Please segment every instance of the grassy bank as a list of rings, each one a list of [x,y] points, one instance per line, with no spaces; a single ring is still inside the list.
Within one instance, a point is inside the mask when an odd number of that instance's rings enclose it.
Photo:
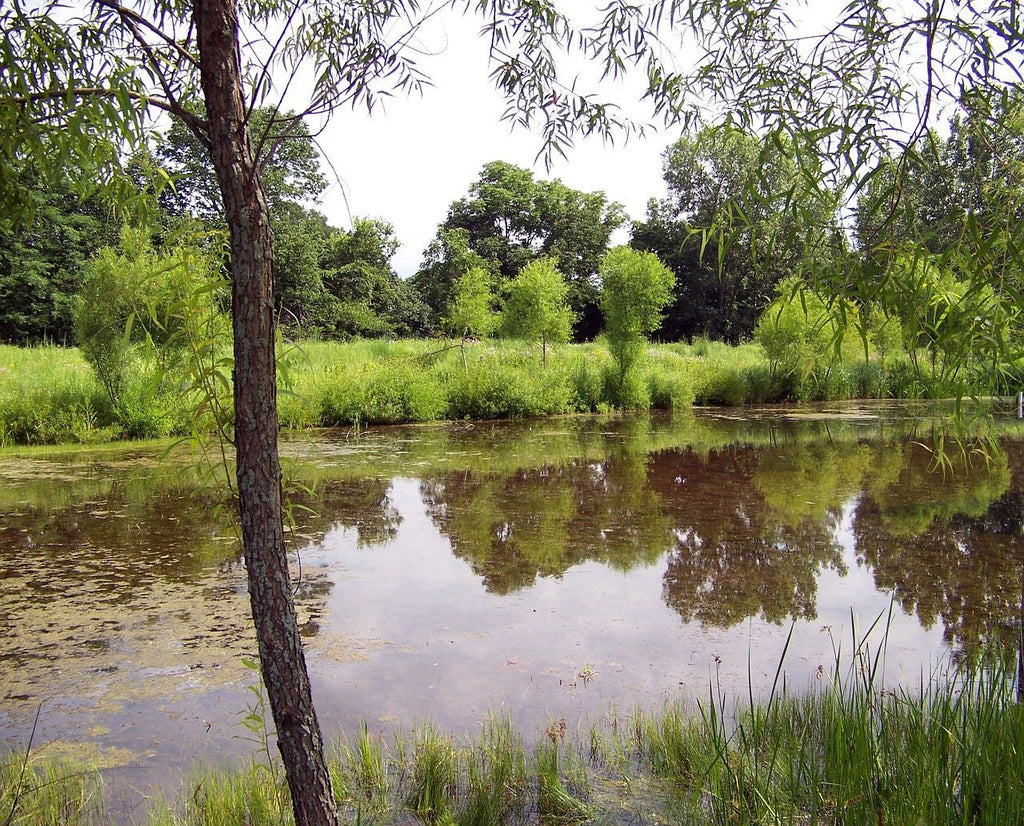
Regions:
[[[295,429],[464,419],[519,418],[620,409],[679,409],[694,405],[730,405],[865,398],[927,398],[969,392],[971,387],[940,387],[913,371],[907,361],[857,363],[783,374],[772,368],[759,345],[730,346],[704,341],[688,344],[652,345],[639,366],[625,377],[619,376],[606,347],[600,342],[556,348],[543,365],[539,347],[511,341],[457,344],[434,340],[378,341],[339,343],[303,342],[282,347],[279,405],[282,427]],[[217,406],[195,384],[211,375],[200,371],[132,377],[133,396],[115,408],[77,350],[51,347],[26,349],[0,346],[0,444],[50,444],[187,434]],[[219,407],[230,415],[230,389],[223,383],[208,381],[220,394]]]
[[[935,675],[913,691],[883,688],[874,662],[858,658],[855,669],[822,675],[809,692],[790,697],[779,683],[764,702],[742,705],[712,693],[704,700],[625,714],[608,713],[600,723],[586,730],[568,729],[564,721],[553,721],[530,749],[506,719],[490,719],[472,741],[460,742],[428,726],[388,741],[363,729],[354,741],[335,750],[331,760],[334,789],[345,822],[456,824],[631,822],[703,824],[1001,824],[1024,822],[1024,709],[1016,703],[1014,680],[999,667]],[[281,769],[264,757],[229,771],[198,771],[185,782],[179,802],[156,804],[139,822],[160,826],[291,823]],[[0,817],[13,824],[106,824],[99,775],[56,765],[37,765],[14,754],[0,768]]]

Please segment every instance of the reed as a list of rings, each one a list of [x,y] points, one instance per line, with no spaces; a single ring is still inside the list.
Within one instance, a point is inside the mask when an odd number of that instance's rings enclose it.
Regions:
[[[883,677],[884,640],[872,649],[868,634],[853,638],[849,656],[837,645],[835,662],[799,693],[790,692],[781,662],[767,696],[760,698],[753,684],[743,697],[724,696],[712,686],[705,698],[684,698],[622,717],[616,712],[578,737],[560,720],[539,735],[532,759],[526,757],[522,737],[506,718],[491,718],[476,737],[461,744],[428,725],[389,747],[362,727],[354,745],[340,749],[330,760],[335,794],[349,822],[405,823],[412,814],[422,823],[496,826],[526,822],[653,821],[700,824],[884,824],[902,826],[932,823],[990,826],[1024,822],[1024,708],[1016,700],[1015,670],[999,655],[962,666],[948,662],[910,687],[886,686]],[[228,823],[287,824],[292,817],[277,776],[255,761],[230,770],[201,770],[186,782],[182,800],[153,806],[149,826],[211,826]],[[57,763],[25,762],[24,754],[13,754],[0,764],[0,824],[91,826],[106,822],[98,774]]]
[[[687,344],[652,345],[630,371],[621,376],[603,341],[553,348],[545,362],[538,346],[515,341],[451,342],[440,340],[380,341],[306,342],[283,344],[279,356],[279,415],[283,428],[298,429],[469,419],[520,418],[629,409],[685,409],[692,405],[732,406],[753,403],[806,402],[882,396],[892,398],[932,398],[990,390],[983,375],[970,384],[930,375],[926,361],[855,362],[808,365],[805,370],[784,372],[772,368],[759,344],[733,346],[702,340]],[[52,347],[24,349],[0,346],[0,445],[74,442],[191,434],[214,429],[214,410],[221,424],[230,424],[229,358],[223,353],[184,382],[171,370],[158,382],[144,381],[143,370],[115,409],[77,350]]]

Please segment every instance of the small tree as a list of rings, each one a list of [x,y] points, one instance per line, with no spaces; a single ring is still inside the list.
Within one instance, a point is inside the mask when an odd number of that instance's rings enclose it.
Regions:
[[[224,283],[215,264],[203,251],[185,245],[155,252],[145,231],[125,229],[118,248],[102,247],[84,269],[83,282],[75,313],[75,333],[83,354],[107,392],[114,413],[127,435],[152,436],[163,431],[156,402],[163,385],[171,383],[179,394],[184,389],[203,387],[211,397],[217,390],[210,371],[224,367],[218,362],[229,346],[229,319],[223,311]]]
[[[487,337],[493,334],[499,322],[499,318],[492,308],[494,301],[490,275],[483,266],[475,266],[466,271],[455,284],[453,296],[445,322],[445,327],[454,335],[464,338],[473,336]]]
[[[773,379],[790,379],[796,382],[826,375],[839,363],[851,363],[859,356],[864,356],[864,343],[854,326],[842,322],[843,315],[854,316],[857,311],[850,303],[839,305],[808,286],[797,276],[790,276],[779,283],[774,300],[757,321],[753,339],[762,346],[769,361],[769,370]]]
[[[642,354],[647,335],[657,330],[661,323],[664,309],[672,299],[675,276],[654,253],[637,251],[626,246],[619,246],[608,252],[600,264],[599,272],[603,281],[600,300],[604,321],[604,327],[610,351],[618,366],[620,383]]]
[[[568,304],[568,287],[553,258],[544,258],[529,262],[505,288],[505,304],[502,316],[502,329],[506,335],[528,341],[540,341],[542,345],[542,360],[546,367],[547,344],[552,343],[563,343],[569,341],[574,315]]]

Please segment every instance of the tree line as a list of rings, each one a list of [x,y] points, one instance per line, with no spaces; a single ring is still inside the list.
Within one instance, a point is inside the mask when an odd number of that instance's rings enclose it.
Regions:
[[[266,189],[275,241],[275,310],[290,336],[319,338],[519,335],[530,330],[515,297],[517,279],[554,268],[565,283],[561,321],[541,337],[544,341],[590,340],[607,327],[609,309],[602,303],[600,263],[610,250],[612,234],[629,226],[629,246],[658,256],[675,278],[658,325],[646,332],[665,342],[703,337],[734,343],[751,339],[765,310],[794,284],[835,281],[838,294],[848,270],[874,269],[877,289],[860,296],[863,305],[903,326],[909,353],[938,341],[936,324],[952,325],[952,306],[991,313],[994,300],[1019,283],[1010,256],[985,248],[994,221],[1021,219],[1022,111],[1018,95],[994,101],[966,93],[944,131],[925,132],[908,157],[880,159],[850,212],[840,191],[819,190],[814,198],[794,200],[800,178],[815,172],[801,167],[791,148],[740,129],[704,129],[681,136],[662,154],[667,196],[650,200],[644,219],[630,223],[623,208],[599,191],[585,193],[500,160],[487,163],[464,197],[452,203],[414,276],[402,280],[390,264],[400,241],[384,218],[356,218],[349,229],[334,228],[315,206],[327,185],[311,133],[300,117],[272,127],[270,110],[256,109],[256,128],[277,130],[281,141],[266,163]],[[69,169],[63,182],[23,173],[23,185],[34,193],[36,205],[31,222],[0,221],[0,340],[11,344],[76,343],[75,312],[101,249],[120,244],[122,222],[97,195],[84,195]],[[148,234],[155,251],[172,255],[181,240],[224,232],[223,208],[206,147],[178,120],[152,143],[152,151],[131,160],[141,203],[122,216]],[[977,238],[969,250],[992,266],[991,290],[968,294],[949,251],[965,254],[961,239]],[[503,323],[496,312],[508,301]]]

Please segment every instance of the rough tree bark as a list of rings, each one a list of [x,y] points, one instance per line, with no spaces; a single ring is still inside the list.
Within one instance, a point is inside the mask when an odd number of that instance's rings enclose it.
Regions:
[[[284,542],[280,461],[277,443],[278,430],[272,264],[273,247],[268,208],[256,167],[245,115],[235,0],[196,0],[192,9],[200,56],[201,78],[210,126],[211,156],[223,197],[230,236],[234,354],[234,382],[236,459],[242,535],[252,614],[258,639],[261,668],[298,826],[336,826],[337,818],[298,627]]]

